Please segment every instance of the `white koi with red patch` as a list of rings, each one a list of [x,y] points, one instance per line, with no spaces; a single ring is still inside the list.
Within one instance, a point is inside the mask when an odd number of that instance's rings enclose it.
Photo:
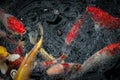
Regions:
[[[82,75],[92,70],[93,69],[97,68],[97,70],[99,70],[103,72],[106,72],[104,71],[108,70],[114,66],[117,61],[120,57],[120,40],[119,42],[108,45],[94,54],[89,58],[85,61],[84,62],[81,67],[81,69],[78,73],[79,73],[79,75]],[[78,74],[76,75],[77,77]]]

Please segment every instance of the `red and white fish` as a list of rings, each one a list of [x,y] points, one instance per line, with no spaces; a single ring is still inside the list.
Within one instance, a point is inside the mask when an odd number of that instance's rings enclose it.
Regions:
[[[95,29],[98,30],[101,28],[99,27],[103,27],[109,29],[116,29],[120,27],[120,18],[115,17],[111,15],[105,11],[99,8],[92,6],[88,6],[86,9],[86,10],[90,16],[91,18],[95,23]]]
[[[71,29],[67,34],[65,41],[66,44],[69,45],[70,45],[73,40],[77,37],[78,33],[78,32],[80,29],[85,17],[85,14],[83,14],[81,18],[73,24]]]
[[[79,75],[85,74],[85,73],[90,71],[91,70],[96,68],[102,71],[102,72],[106,72],[104,71],[111,69],[113,67],[120,57],[120,40],[119,42],[107,45],[107,46],[102,49],[98,51],[85,61],[84,62],[81,66],[81,70],[79,71]]]
[[[96,69],[103,73],[104,72],[110,69],[114,66],[115,66],[115,64],[118,60],[119,58],[120,60],[120,40],[119,42],[107,45],[107,46],[102,49],[98,51],[90,57],[85,61],[84,62],[81,66],[81,69],[79,70],[71,76],[68,78],[72,79],[77,77],[81,78],[82,76],[83,75],[84,75],[90,71],[94,70],[95,72],[95,68]]]
[[[63,74],[64,75],[69,73],[67,72],[75,72],[81,69],[81,65],[77,63],[59,63],[57,64],[56,64],[52,66],[49,68],[48,69],[47,71],[46,71],[49,76],[53,76]]]
[[[12,33],[14,35],[18,35],[18,34],[22,35],[26,33],[26,29],[22,22],[12,15],[7,13],[1,9],[0,12],[0,20],[4,25],[8,31]]]

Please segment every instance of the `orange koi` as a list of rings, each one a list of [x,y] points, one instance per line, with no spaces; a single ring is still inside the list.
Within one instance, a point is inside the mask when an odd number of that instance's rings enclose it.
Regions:
[[[116,29],[120,27],[120,18],[117,18],[111,15],[105,11],[99,8],[97,8],[93,6],[88,6],[86,9],[86,10],[90,16],[91,18],[95,23],[95,28],[96,30],[100,28],[99,26],[109,29]]]
[[[4,25],[8,31],[15,35],[19,35],[18,34],[22,35],[26,33],[26,29],[22,22],[12,15],[7,13],[2,10],[0,10],[0,19],[1,21]]]
[[[71,29],[67,34],[65,41],[66,44],[69,45],[70,45],[73,40],[77,37],[79,29],[80,29],[85,17],[85,14],[83,14],[81,18],[82,19],[80,19],[73,24]]]

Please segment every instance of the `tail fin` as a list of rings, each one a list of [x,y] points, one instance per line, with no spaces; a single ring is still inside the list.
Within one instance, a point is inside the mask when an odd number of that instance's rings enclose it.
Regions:
[[[41,23],[39,21],[38,25],[39,23],[40,33],[42,37],[43,35],[43,27]]]

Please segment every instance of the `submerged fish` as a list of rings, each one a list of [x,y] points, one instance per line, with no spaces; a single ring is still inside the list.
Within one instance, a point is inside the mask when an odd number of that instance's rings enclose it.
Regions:
[[[8,31],[12,33],[14,35],[18,35],[18,34],[22,35],[26,33],[26,29],[22,22],[12,15],[7,13],[1,9],[0,10],[0,20],[4,25]]]
[[[73,24],[71,29],[67,34],[65,41],[67,45],[70,45],[73,40],[77,37],[78,33],[78,32],[80,29],[85,17],[85,14],[83,14],[81,18]]]
[[[111,69],[115,64],[120,57],[120,40],[119,42],[107,45],[107,46],[102,49],[98,51],[90,57],[85,61],[84,62],[81,66],[81,70],[80,70],[75,74],[73,75],[79,76],[79,77],[90,71],[95,69],[95,68],[100,71],[102,72],[106,72],[104,71]],[[70,77],[73,78],[73,76]]]
[[[40,39],[30,52],[27,54],[26,55],[23,60],[20,66],[16,75],[15,76],[14,80],[29,80],[30,75],[33,68],[34,62],[37,55],[38,50],[39,50],[42,45],[43,39],[43,31],[42,26],[40,26],[41,34],[41,38]]]
[[[111,15],[105,11],[99,8],[97,8],[93,6],[88,6],[86,9],[86,10],[90,16],[91,18],[95,23],[95,29],[98,30],[101,28],[99,27],[103,27],[109,29],[116,29],[120,27],[120,18],[117,18]]]

